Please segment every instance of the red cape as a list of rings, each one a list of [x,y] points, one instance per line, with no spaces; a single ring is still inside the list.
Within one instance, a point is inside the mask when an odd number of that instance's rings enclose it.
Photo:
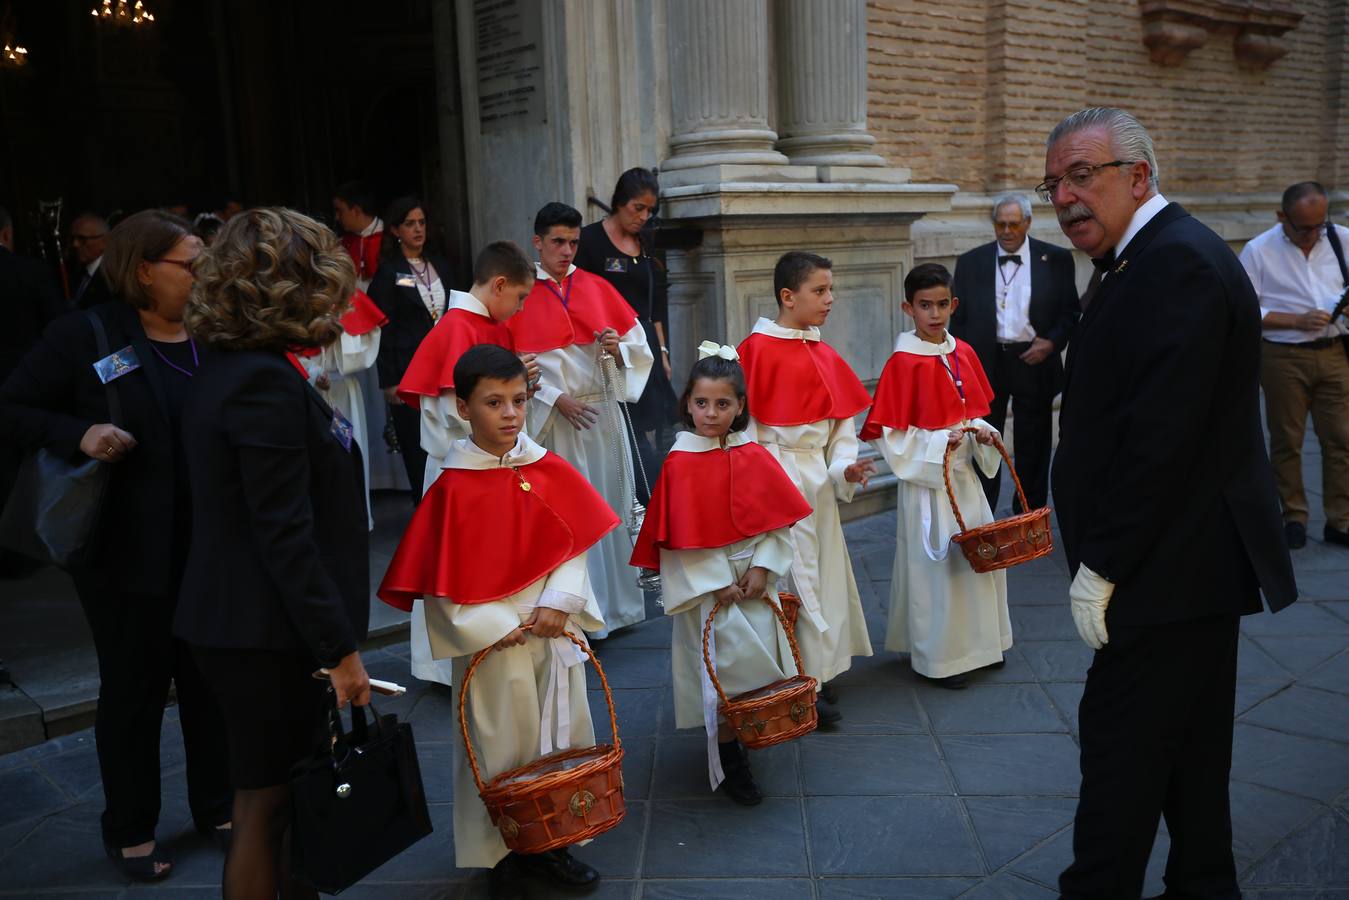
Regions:
[[[363,238],[354,234],[343,234],[339,240],[355,264],[358,278],[371,279],[378,267],[384,232],[380,231]]]
[[[453,369],[460,357],[470,348],[479,344],[496,344],[514,352],[513,338],[506,326],[488,317],[464,309],[450,308],[422,341],[412,359],[398,387],[398,395],[407,404],[416,407],[420,404],[419,396],[435,397],[445,390],[453,389]]]
[[[565,305],[554,291],[558,286],[543,279],[537,279],[520,312],[509,320],[507,326],[513,335],[517,352],[543,353],[575,344],[584,345],[594,343],[594,334],[611,327],[621,335],[629,331],[637,321],[637,313],[605,279],[578,268],[565,281],[559,292],[568,299]]]
[[[771,426],[798,426],[826,420],[851,418],[871,404],[871,397],[858,377],[836,351],[823,342],[779,338],[755,332],[739,344],[740,363],[746,374],[749,412],[757,420]]]
[[[341,325],[346,333],[356,336],[364,335],[386,324],[389,320],[387,316],[364,292],[357,290],[352,297],[352,308],[341,318]]]
[[[883,427],[903,430],[912,426],[926,430],[950,428],[966,420],[989,415],[993,392],[976,354],[966,342],[957,339],[955,352],[965,392],[964,402],[941,358],[896,351],[887,361],[877,386],[873,406],[859,435],[862,440],[873,440],[881,436]]]
[[[417,506],[376,594],[387,604],[409,612],[416,597],[443,597],[464,605],[487,603],[512,595],[593,546],[621,521],[598,493],[568,462],[550,452],[536,462],[516,469],[444,469]],[[522,477],[531,490],[522,490]]]
[[[701,452],[673,451],[664,460],[629,564],[652,571],[660,568],[659,549],[700,549],[720,547],[792,524],[812,514],[810,505],[770,453],[757,443],[748,443],[728,449]]]

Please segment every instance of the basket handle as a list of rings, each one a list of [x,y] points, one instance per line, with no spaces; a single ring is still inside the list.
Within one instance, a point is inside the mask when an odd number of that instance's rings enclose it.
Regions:
[[[709,644],[715,614],[727,604],[719,598],[714,604],[705,622],[702,636],[703,656],[707,673],[714,688],[722,704],[727,705],[729,701],[718,679],[711,660]],[[776,616],[788,640],[798,674],[805,674],[798,644],[779,605],[771,601],[766,589],[762,598]]]
[[[948,443],[943,460],[943,472],[946,491],[961,532],[968,530],[958,505],[951,479],[951,457],[960,442],[954,444]],[[1012,477],[1023,512],[1029,512],[1028,502],[1022,485],[1013,465],[1012,460],[995,430],[993,436],[994,445],[1001,455]],[[965,426],[959,429],[963,433],[977,432],[979,428],[972,426]]]
[[[482,778],[476,754],[471,743],[466,715],[467,692],[469,684],[478,667],[488,655],[495,651],[495,644],[475,653],[466,669],[459,693],[458,710],[461,732],[471,773],[480,793],[487,787]],[[567,637],[588,656],[598,675],[606,700],[615,750],[622,748],[617,726],[616,713],[612,692],[600,662],[587,643],[568,631],[564,631],[562,636]],[[532,630],[532,623],[524,623],[518,627],[525,632]],[[562,690],[564,686],[559,684],[558,689]]]

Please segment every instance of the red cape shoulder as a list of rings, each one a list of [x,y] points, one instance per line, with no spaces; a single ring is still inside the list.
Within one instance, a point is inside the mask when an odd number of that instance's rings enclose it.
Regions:
[[[676,550],[723,547],[752,536],[787,527],[811,514],[811,507],[773,456],[758,443],[747,443],[730,449],[701,452],[671,451],[664,462],[630,561],[632,566],[658,570],[661,548]]]
[[[872,404],[871,396],[851,368],[834,349],[822,341],[791,340],[755,333],[744,340],[738,348],[741,365],[745,369],[750,414],[758,421],[774,426],[797,426],[832,419],[851,418]]]
[[[421,396],[434,397],[444,391],[453,389],[453,368],[461,356],[470,348],[479,344],[495,344],[514,351],[513,339],[508,329],[502,324],[488,317],[463,309],[449,309],[422,341],[412,359],[398,387],[398,396],[413,407],[418,407]]]
[[[941,357],[895,352],[887,362],[878,383],[873,406],[859,435],[861,440],[873,440],[881,436],[883,427],[902,430],[912,427],[928,430],[946,429],[966,420],[989,415],[993,392],[976,354],[968,344],[957,338],[954,371],[958,371],[965,393],[963,400]]]
[[[631,329],[638,319],[636,313],[623,297],[603,278],[578,268],[567,279],[560,292],[566,303],[555,292],[557,285],[538,278],[521,311],[508,320],[507,327],[512,332],[517,352],[541,353],[572,345],[586,345],[594,342],[594,334],[612,328],[622,335]]]
[[[550,452],[537,462],[515,469],[444,469],[419,503],[377,592],[382,601],[407,611],[416,597],[443,597],[459,604],[472,605],[502,599],[518,592],[568,560],[583,553],[619,524],[619,518],[585,479],[562,458]]]
[[[346,333],[357,336],[363,335],[377,328],[381,327],[388,322],[388,317],[363,291],[357,290],[352,299],[352,308],[341,318],[341,325]]]

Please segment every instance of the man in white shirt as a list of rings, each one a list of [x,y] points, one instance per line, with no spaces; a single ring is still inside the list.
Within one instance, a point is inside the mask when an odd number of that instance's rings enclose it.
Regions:
[[[1284,191],[1277,225],[1250,240],[1239,256],[1259,297],[1263,331],[1261,376],[1270,441],[1270,452],[1282,506],[1286,539],[1291,550],[1305,546],[1309,507],[1303,483],[1301,454],[1308,412],[1321,445],[1325,542],[1349,547],[1349,360],[1343,343],[1349,327],[1343,312],[1331,317],[1347,288],[1343,246],[1349,243],[1349,230],[1328,220],[1328,194],[1318,182],[1301,182]]]
[[[71,222],[71,241],[76,262],[79,268],[72,274],[74,291],[70,300],[77,308],[86,309],[111,299],[111,292],[105,280],[98,273],[101,264],[108,231],[108,224],[103,218],[92,213],[82,213]]]

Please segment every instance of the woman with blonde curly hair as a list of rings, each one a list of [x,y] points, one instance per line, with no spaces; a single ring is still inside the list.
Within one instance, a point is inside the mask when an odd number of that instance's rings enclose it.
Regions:
[[[174,632],[189,644],[225,715],[234,788],[233,837],[222,884],[226,899],[316,896],[312,890],[291,880],[284,846],[289,814],[288,772],[293,764],[313,751],[325,687],[310,676],[318,667],[328,667],[339,705],[369,703],[369,680],[356,649],[366,633],[369,608],[368,545],[360,448],[347,426],[311,386],[288,350],[328,346],[340,333],[339,319],[353,293],[355,276],[351,261],[329,229],[292,210],[260,207],[232,217],[198,265],[186,321],[193,338],[214,351],[198,372],[183,426],[193,499],[193,536]]]

